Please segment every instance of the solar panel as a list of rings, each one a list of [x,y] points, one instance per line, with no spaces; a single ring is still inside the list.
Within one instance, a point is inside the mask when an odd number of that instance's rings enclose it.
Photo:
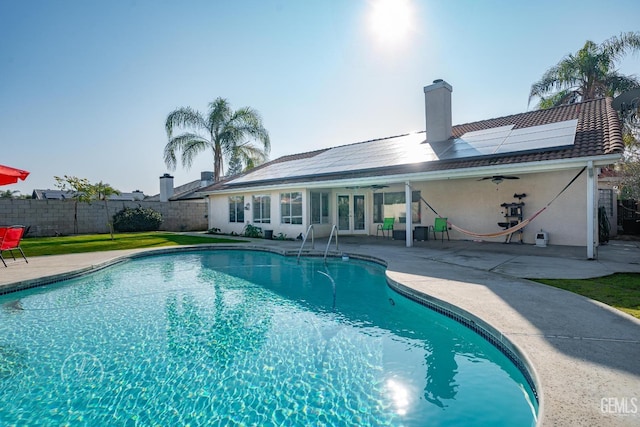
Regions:
[[[449,160],[496,154],[502,154],[533,150],[556,148],[573,145],[577,126],[577,119],[519,129],[513,129],[513,125],[505,126],[466,133],[459,138],[449,141],[431,143],[433,148],[440,160]]]
[[[425,136],[424,132],[336,147],[319,153],[312,157],[271,164],[229,182],[233,184],[268,180],[292,178],[379,168],[442,160],[452,160],[533,150],[558,148],[573,145],[578,119],[519,129],[513,129],[513,125],[509,125],[469,132],[456,139],[431,143],[424,140]]]
[[[554,148],[573,145],[574,140],[577,127],[578,119],[532,127],[527,128],[517,129],[512,132],[498,149],[495,153],[508,153],[512,152]]]
[[[232,184],[275,179],[353,171],[437,160],[432,149],[424,144],[424,133],[416,133],[402,136],[337,147],[330,149],[310,158],[300,159],[270,165],[231,181]]]

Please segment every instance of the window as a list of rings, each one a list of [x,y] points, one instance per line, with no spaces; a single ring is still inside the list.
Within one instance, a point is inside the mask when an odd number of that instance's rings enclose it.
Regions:
[[[325,224],[329,223],[329,193],[313,193],[313,191],[310,195],[311,223],[314,224]]]
[[[383,223],[384,217],[394,217],[401,223],[406,222],[405,196],[405,192],[387,192],[383,193],[374,193],[373,198],[373,211],[374,217],[373,219],[374,223]],[[420,191],[413,191],[411,205],[412,223],[420,223],[421,219],[420,200]]]
[[[234,223],[244,223],[244,196],[229,196],[229,222]]]
[[[374,203],[373,212],[373,223],[383,223],[384,215],[383,205],[384,205],[384,193],[373,193],[373,205]]]
[[[614,197],[612,189],[599,189],[599,207],[604,207],[609,218],[613,218],[613,205]]]
[[[257,196],[253,196],[253,222],[258,223],[270,223],[270,196],[266,195],[259,195]]]
[[[302,193],[298,192],[294,192],[290,193],[280,193],[281,215],[281,223],[286,224],[302,224]]]

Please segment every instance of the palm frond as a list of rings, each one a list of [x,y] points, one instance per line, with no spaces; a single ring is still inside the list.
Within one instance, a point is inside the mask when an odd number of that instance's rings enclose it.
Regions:
[[[575,60],[571,56],[564,59],[556,65],[547,70],[539,81],[533,84],[530,91],[529,104],[534,97],[537,97],[543,100],[551,91],[575,91],[581,82],[575,77],[571,71],[572,67],[574,67]]]
[[[260,146],[254,145],[254,149],[263,151],[263,157],[267,157],[270,150],[270,142],[268,133],[262,124],[262,120],[260,114],[255,110],[249,107],[244,107],[235,111],[220,132],[218,136],[221,149],[226,157],[230,157],[238,145],[246,145],[255,141],[261,142]]]
[[[251,163],[254,167],[263,163],[267,160],[268,156],[266,154],[262,149],[253,145],[248,142],[243,144],[239,144],[236,148],[236,153],[247,166]]]
[[[166,145],[164,151],[164,161],[167,167],[172,171],[177,165],[177,160],[176,153],[182,151],[182,161],[185,166],[191,167],[193,158],[187,160],[186,164],[184,163],[185,157],[185,151],[189,150],[193,151],[192,146],[196,144],[204,145],[205,149],[209,141],[197,134],[193,133],[184,133],[170,139],[170,140]]]
[[[208,119],[208,129],[211,135],[219,134],[221,130],[228,122],[232,116],[232,110],[227,99],[219,97],[209,104]]]
[[[168,138],[171,139],[175,128],[189,128],[194,130],[201,129],[207,129],[206,122],[200,113],[189,107],[182,107],[168,114],[165,124],[165,128]]]
[[[578,101],[579,95],[573,90],[563,90],[552,94],[549,96],[541,97],[539,102],[537,105],[537,109],[546,109],[568,104]]]
[[[626,54],[640,51],[640,33],[634,32],[622,32],[619,37],[615,36],[607,40],[602,43],[602,50],[614,61],[620,60]]]
[[[616,62],[626,53],[640,51],[640,33],[627,32],[609,39],[599,45],[591,41],[587,40],[582,48],[574,54],[569,54],[559,62],[544,73],[541,79],[532,85],[529,96],[529,104],[534,97],[540,98],[538,106],[546,106],[559,105],[601,97],[614,95],[631,87],[638,82],[635,77],[631,77],[619,75],[615,69]]]
[[[204,151],[211,146],[210,142],[208,140],[201,138],[195,139],[185,140],[182,144],[182,151],[181,162],[187,169],[191,168],[194,158],[199,154]]]
[[[634,76],[627,76],[620,74],[617,72],[613,72],[607,76],[606,82],[607,92],[604,94],[607,96],[615,96],[619,95],[624,92],[631,91],[629,90],[640,88],[640,80]]]
[[[233,138],[236,142],[236,143],[248,136],[249,137],[261,143],[261,148],[268,156],[271,146],[268,131],[264,128],[261,115],[258,111],[249,107],[243,107],[236,111],[229,123],[234,130],[233,133]]]

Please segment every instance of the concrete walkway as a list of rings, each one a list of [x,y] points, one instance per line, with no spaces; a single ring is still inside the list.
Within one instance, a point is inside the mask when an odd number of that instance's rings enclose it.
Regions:
[[[604,276],[616,272],[640,272],[640,247],[637,242],[614,241],[599,248],[597,260],[586,260],[585,248],[551,246],[544,248],[528,245],[461,241],[438,241],[416,242],[414,247],[406,248],[404,242],[366,237],[360,238],[340,237],[338,252],[332,242],[329,252],[355,254],[380,259],[387,263],[387,274],[390,280],[444,305],[452,305],[470,318],[480,320],[499,332],[519,350],[537,385],[540,400],[539,425],[580,426],[640,426],[640,321],[617,310],[575,294],[535,283],[525,278],[580,278]],[[0,267],[0,291],[19,286],[30,286],[63,278],[70,273],[100,268],[145,250],[124,251],[30,258],[27,265],[23,261],[9,262],[9,268]],[[252,240],[239,245],[267,249],[296,255],[301,242]],[[327,244],[317,239],[313,251],[308,242],[304,252],[323,253]]]

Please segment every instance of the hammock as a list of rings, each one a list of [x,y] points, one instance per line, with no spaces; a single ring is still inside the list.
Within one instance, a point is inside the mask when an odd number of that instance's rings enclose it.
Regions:
[[[511,234],[516,232],[528,225],[532,221],[541,213],[548,207],[546,205],[529,218],[526,219],[516,225],[498,232],[490,233],[477,233],[466,230],[459,227],[455,225],[448,221],[447,220],[447,224],[453,229],[459,232],[473,237],[482,238],[492,238],[499,237]]]
[[[586,169],[584,166],[577,175],[545,206],[536,212],[530,217],[511,227],[494,233],[476,233],[461,228],[448,221],[447,224],[453,229],[461,233],[478,238],[490,238],[499,237],[511,234],[518,231],[526,226],[531,222],[556,200]],[[421,199],[429,209],[435,213],[438,217],[442,218],[442,216],[436,212],[421,195]]]

